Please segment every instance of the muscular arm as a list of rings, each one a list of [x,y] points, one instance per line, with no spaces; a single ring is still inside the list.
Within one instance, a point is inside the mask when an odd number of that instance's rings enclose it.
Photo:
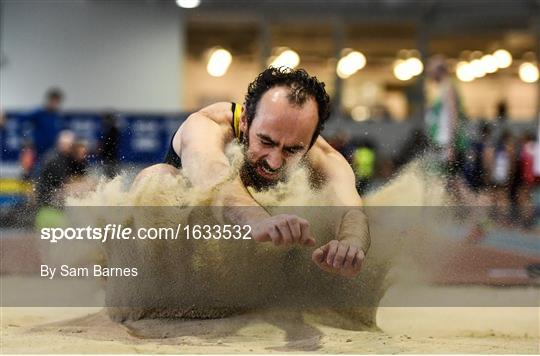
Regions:
[[[327,188],[330,190],[334,205],[351,208],[345,209],[339,226],[337,235],[339,240],[345,240],[355,244],[366,254],[370,245],[370,237],[368,221],[367,217],[361,208],[362,204],[362,200],[357,192],[355,182],[355,175],[345,159],[337,152],[333,152],[326,155],[327,161],[326,166]]]
[[[221,215],[234,223],[241,224],[251,224],[270,216],[250,195],[238,176],[234,180],[223,183],[231,174],[229,162],[225,154],[225,145],[232,140],[232,132],[229,132],[230,122],[225,118],[218,117],[228,114],[228,110],[224,112],[216,108],[219,104],[215,105],[190,116],[178,131],[173,141],[173,147],[177,153],[180,152],[184,173],[194,186],[204,189],[210,189],[219,185],[220,193],[213,203],[217,205],[226,206],[231,208],[222,209]]]
[[[221,126],[201,112],[197,112],[189,117],[180,128],[174,138],[173,143],[173,147],[175,151],[181,158],[184,173],[192,184],[196,187],[207,189],[223,181],[230,174],[230,166],[224,151],[226,139]]]
[[[332,200],[330,203],[336,206],[345,207],[336,231],[336,238],[328,243],[316,249],[312,255],[312,259],[322,270],[349,278],[354,278],[359,273],[366,254],[370,246],[370,236],[367,218],[361,208],[362,201],[355,188],[355,176],[347,162],[343,157],[320,137],[313,148],[308,158],[314,170],[322,176],[325,186]]]
[[[235,179],[221,186],[218,195],[214,200],[213,205],[217,206],[214,210],[219,220],[225,219],[236,224],[242,225],[246,224],[250,225],[254,225],[270,216],[271,215],[254,200],[244,185],[239,176],[238,175]]]

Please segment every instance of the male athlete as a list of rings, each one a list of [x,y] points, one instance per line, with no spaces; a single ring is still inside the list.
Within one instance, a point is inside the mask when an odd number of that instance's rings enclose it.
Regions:
[[[241,225],[249,224],[252,228],[252,238],[259,242],[271,242],[276,245],[286,245],[297,244],[307,246],[317,245],[306,220],[298,216],[286,214],[272,216],[253,199],[246,187],[252,187],[258,190],[266,189],[285,179],[289,170],[303,162],[309,167],[313,185],[330,189],[335,200],[330,205],[352,207],[343,214],[336,239],[316,249],[312,255],[312,260],[323,270],[351,278],[358,274],[370,244],[370,239],[367,218],[361,210],[362,201],[355,188],[355,176],[347,161],[319,135],[329,115],[329,98],[323,84],[303,70],[271,67],[262,72],[249,86],[243,107],[234,103],[216,103],[190,115],[174,135],[164,163],[148,167],[139,174],[137,181],[151,174],[177,174],[179,167],[194,186],[204,189],[210,189],[223,181],[229,174],[230,165],[224,151],[227,144],[233,140],[238,140],[244,147],[245,161],[237,180],[230,184],[222,204],[231,207],[251,207],[235,214],[234,223]]]

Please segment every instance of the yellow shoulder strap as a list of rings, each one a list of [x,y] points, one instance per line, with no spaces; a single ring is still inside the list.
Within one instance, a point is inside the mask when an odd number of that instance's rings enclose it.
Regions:
[[[236,104],[238,103],[233,103],[233,125],[235,137],[240,140],[240,131],[239,127],[241,114],[243,109],[242,105]]]

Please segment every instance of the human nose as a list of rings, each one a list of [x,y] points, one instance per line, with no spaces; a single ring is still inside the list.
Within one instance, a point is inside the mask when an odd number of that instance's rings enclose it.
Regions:
[[[273,150],[267,155],[266,160],[266,162],[271,169],[276,170],[281,168],[283,164],[283,158],[281,153],[280,151],[276,149],[277,150]]]

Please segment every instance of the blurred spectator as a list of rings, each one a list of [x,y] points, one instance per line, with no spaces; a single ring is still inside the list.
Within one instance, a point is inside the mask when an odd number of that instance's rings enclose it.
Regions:
[[[88,169],[89,167],[88,161],[89,151],[89,144],[85,141],[79,141],[74,144],[72,158],[71,176],[65,186],[65,190],[64,195],[74,198],[84,198],[88,193],[96,188],[98,182],[90,177]]]
[[[380,180],[379,184],[382,185],[392,178],[392,176],[396,170],[395,161],[391,157],[379,155],[376,158],[376,177]]]
[[[101,158],[103,165],[104,173],[107,177],[112,178],[117,174],[118,166],[118,150],[120,138],[120,132],[116,124],[116,116],[110,113],[103,116],[103,133],[99,145]]]
[[[0,128],[4,128],[5,124],[7,120],[5,114],[1,109],[0,112]]]
[[[84,141],[77,141],[73,146],[71,157],[72,159],[71,165],[70,172],[72,178],[81,178],[87,174],[88,167],[88,163],[87,159],[89,150],[88,149],[88,144]]]
[[[515,170],[515,165],[516,157],[514,141],[512,134],[508,130],[504,130],[499,139],[492,154],[487,156],[491,163],[491,170],[490,177],[493,188],[492,199],[494,210],[494,218],[503,223],[510,223],[510,184],[514,178]]]
[[[506,121],[507,119],[507,105],[505,101],[502,100],[497,103],[496,111],[497,109],[497,121],[501,122],[501,123]]]
[[[88,148],[87,144],[81,141],[74,142],[74,135],[68,131],[64,131],[60,134],[57,146],[53,156],[43,164],[43,168],[40,173],[37,185],[37,193],[38,211],[35,220],[35,226],[38,230],[43,227],[63,227],[66,223],[65,217],[62,210],[67,196],[71,196],[80,197],[89,191],[93,185],[85,179],[87,172],[87,160]]]
[[[426,111],[426,122],[427,134],[435,153],[436,163],[440,168],[447,179],[447,189],[459,205],[464,199],[465,186],[459,176],[462,174],[464,155],[467,143],[465,128],[465,116],[462,111],[461,102],[455,85],[448,71],[444,56],[435,56],[430,61],[426,73],[429,79],[435,82],[437,86],[437,94],[433,101],[428,104]]]
[[[490,125],[485,122],[481,122],[477,138],[471,143],[467,149],[465,156],[464,169],[464,176],[470,188],[477,194],[486,188],[489,182],[488,176],[489,166],[487,155],[488,150],[492,149],[492,130]]]
[[[533,171],[536,178],[540,177],[540,115],[539,115],[537,127],[537,133],[536,146],[534,156],[534,166]]]
[[[370,116],[384,122],[392,122],[392,117],[390,112],[387,107],[383,104],[380,103],[375,105],[371,108],[371,114]]]
[[[360,143],[353,153],[353,170],[356,176],[356,186],[359,194],[364,194],[367,190],[374,176],[375,170],[375,161],[376,157],[374,144],[368,141]]]
[[[414,129],[409,136],[398,152],[400,152],[396,158],[395,156],[394,163],[395,167],[398,168],[401,166],[406,164],[416,157],[424,152],[428,146],[429,141],[427,137],[422,130],[418,129]]]
[[[33,166],[34,168],[36,158],[35,155],[35,149],[31,143],[24,143],[19,156],[19,160],[22,170],[21,176],[21,180],[26,181],[30,180],[32,176]]]
[[[63,198],[62,190],[64,185],[71,176],[73,171],[73,152],[75,137],[72,131],[61,131],[58,139],[55,151],[44,161],[38,178],[36,192],[36,199],[39,207],[47,206],[50,207],[61,207]]]
[[[54,149],[48,151],[42,159],[42,165],[44,166],[51,160],[56,158],[59,154],[67,156],[71,155],[76,138],[76,136],[74,132],[70,130],[64,130],[59,133],[56,141],[56,145]]]
[[[526,228],[532,228],[534,221],[534,205],[532,195],[535,181],[534,164],[534,153],[536,144],[534,133],[528,132],[523,135],[518,148],[517,159],[517,170],[515,176],[515,196],[517,205],[516,214],[522,226]]]
[[[33,126],[34,134],[33,140],[36,151],[36,158],[39,163],[43,158],[46,152],[54,147],[58,134],[64,125],[60,113],[60,109],[64,96],[61,90],[56,88],[50,88],[45,95],[45,102],[42,108],[37,109],[29,114],[28,118],[32,125]]]
[[[340,153],[350,162],[350,153],[350,137],[349,133],[343,130],[340,130],[332,136],[328,138],[328,143],[336,150]]]
[[[427,133],[431,143],[437,152],[439,160],[447,173],[452,176],[460,172],[461,167],[463,160],[463,155],[467,144],[464,125],[465,117],[461,109],[461,102],[456,88],[448,71],[445,60],[442,56],[436,56],[430,61],[427,72],[428,78],[434,81],[437,85],[437,94],[435,98],[428,106],[426,114],[426,121]]]

